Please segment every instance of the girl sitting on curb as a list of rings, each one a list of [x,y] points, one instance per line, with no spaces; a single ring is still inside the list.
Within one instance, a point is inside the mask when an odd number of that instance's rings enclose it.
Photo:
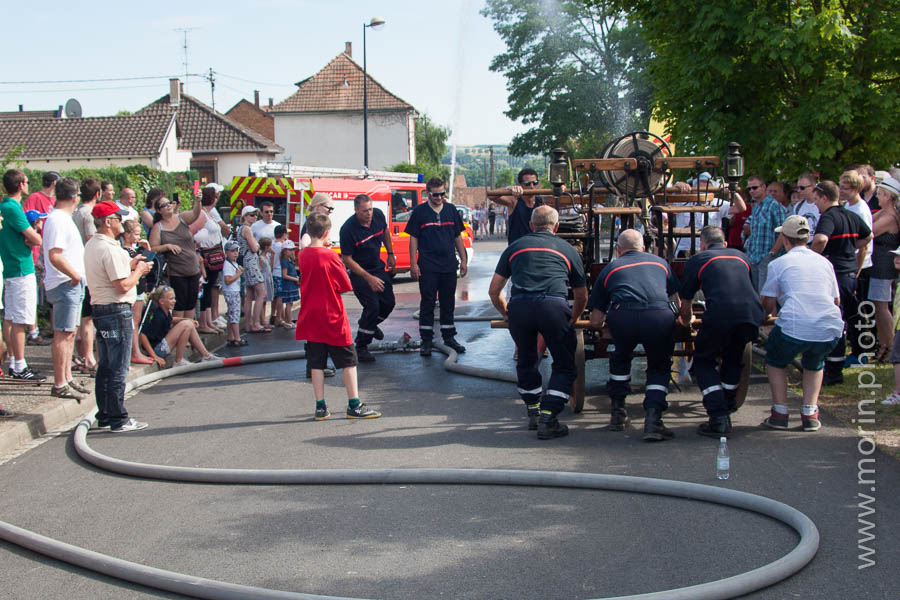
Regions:
[[[174,349],[175,355],[174,367],[186,366],[192,363],[184,358],[184,350],[188,343],[202,355],[201,362],[222,358],[209,352],[204,345],[197,331],[198,323],[192,319],[173,317],[172,312],[176,302],[174,290],[168,286],[163,286],[150,294],[152,306],[140,334],[141,347],[161,368],[165,367],[166,358]]]

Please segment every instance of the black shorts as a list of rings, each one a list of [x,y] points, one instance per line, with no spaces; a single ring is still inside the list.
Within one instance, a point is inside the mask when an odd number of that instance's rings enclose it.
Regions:
[[[89,289],[86,285],[84,291],[84,297],[82,305],[81,317],[84,318],[93,316],[92,315],[91,299]]]
[[[342,369],[348,367],[356,366],[358,362],[355,345],[351,344],[347,346],[335,346],[320,342],[306,342],[306,356],[307,364],[310,369],[324,370],[327,365],[327,359],[329,355],[334,363],[335,368]]]
[[[199,292],[199,288],[200,272],[195,275],[189,276],[181,276],[169,275],[169,282],[175,294],[176,302],[173,310],[178,311],[192,311],[196,308]]]

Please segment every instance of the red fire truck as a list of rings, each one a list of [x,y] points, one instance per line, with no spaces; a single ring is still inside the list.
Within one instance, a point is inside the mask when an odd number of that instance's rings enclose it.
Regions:
[[[342,224],[354,214],[353,199],[360,194],[365,194],[372,198],[373,206],[380,209],[386,216],[396,258],[396,272],[401,273],[410,271],[409,236],[404,232],[412,207],[427,200],[425,186],[415,174],[384,172],[368,172],[368,178],[353,176],[356,172],[350,170],[289,167],[289,175],[276,175],[264,165],[250,165],[258,175],[234,178],[231,185],[231,218],[239,217],[242,207],[268,200],[274,204],[274,220],[287,225],[289,238],[299,244],[299,233],[307,215],[310,199],[316,192],[328,193],[334,201],[335,210],[330,216],[332,221],[331,240],[334,248],[339,252],[339,231]],[[466,224],[463,240],[470,262],[473,254],[472,243],[474,236],[470,224]],[[382,259],[386,261],[386,251],[382,248]]]

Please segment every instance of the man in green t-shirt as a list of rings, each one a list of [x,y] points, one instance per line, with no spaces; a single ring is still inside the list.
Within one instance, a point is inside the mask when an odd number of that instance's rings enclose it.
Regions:
[[[30,225],[21,205],[23,197],[28,192],[28,179],[24,172],[18,169],[10,169],[3,175],[3,184],[6,195],[0,203],[0,212],[4,225],[0,232],[0,259],[3,263],[4,303],[3,335],[9,348],[10,358],[10,378],[36,380],[41,379],[27,364],[24,356],[26,329],[36,322],[37,290],[34,263],[31,247],[41,244],[41,236]]]

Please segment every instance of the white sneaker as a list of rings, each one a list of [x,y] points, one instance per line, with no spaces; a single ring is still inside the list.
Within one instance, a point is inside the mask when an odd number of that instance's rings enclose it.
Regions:
[[[186,359],[181,359],[183,360],[177,361],[171,366],[176,367],[190,366],[192,363]]]
[[[227,326],[227,322],[225,318],[221,316],[212,322],[217,327],[221,329],[225,329]]]
[[[900,405],[900,395],[894,390],[889,397],[881,401],[881,405]]]
[[[129,420],[115,428],[111,428],[110,431],[114,433],[128,432],[135,431],[147,428],[149,424],[144,422],[140,422],[132,418],[129,419]]]
[[[206,362],[218,360],[222,360],[220,359],[224,358],[213,353],[211,353],[207,356],[201,358],[200,362]]]

